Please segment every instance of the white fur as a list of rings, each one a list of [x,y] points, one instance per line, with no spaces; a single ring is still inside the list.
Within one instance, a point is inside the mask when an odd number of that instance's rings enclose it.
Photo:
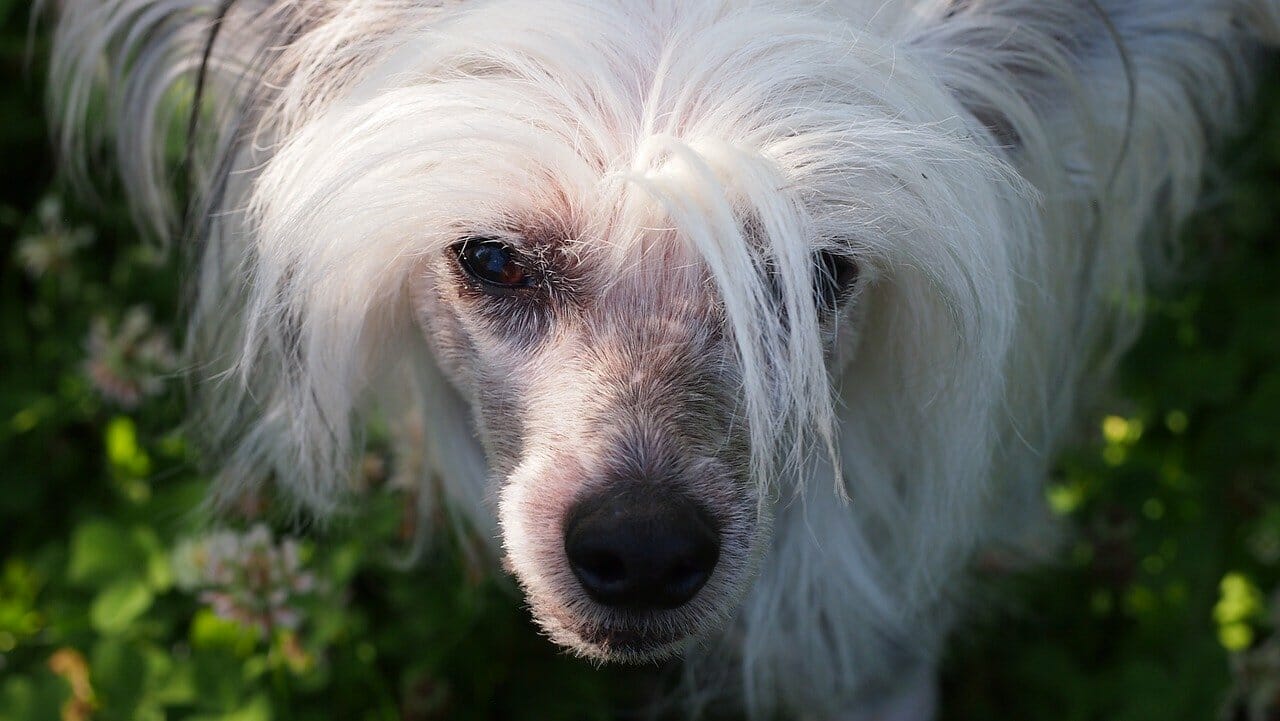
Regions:
[[[334,510],[360,451],[360,428],[379,397],[394,397],[423,415],[429,464],[451,511],[487,535],[498,536],[483,456],[468,427],[467,408],[418,337],[407,290],[419,264],[469,231],[498,227],[511,212],[571,215],[624,264],[649,228],[669,228],[706,262],[725,308],[742,373],[754,479],[775,528],[757,578],[727,628],[688,656],[690,699],[732,694],[756,717],[783,710],[817,719],[872,708],[901,692],[895,679],[928,675],[955,620],[975,550],[997,544],[1032,554],[1043,545],[1042,481],[1079,408],[1135,334],[1145,265],[1164,255],[1160,243],[1194,206],[1208,146],[1234,124],[1249,90],[1255,46],[1280,41],[1279,0],[835,0],[467,0],[242,0],[230,5],[212,48],[194,153],[200,257],[191,339],[202,380],[202,430],[223,465],[218,492],[231,497],[271,475],[309,509]],[[79,157],[98,105],[109,111],[117,158],[138,215],[161,230],[171,221],[165,144],[182,132],[217,0],[64,0],[55,44],[52,91],[70,156]],[[863,272],[855,308],[838,331],[835,354],[824,351],[811,298],[811,251],[829,245],[854,254]],[[755,216],[767,242],[755,248],[743,234],[743,215]],[[772,266],[782,292],[775,301],[760,270]]]

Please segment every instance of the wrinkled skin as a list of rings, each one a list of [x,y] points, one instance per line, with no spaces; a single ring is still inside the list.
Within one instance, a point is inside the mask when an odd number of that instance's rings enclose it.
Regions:
[[[497,490],[506,567],[519,579],[535,616],[554,640],[584,655],[607,660],[641,660],[665,657],[727,618],[751,575],[767,527],[756,492],[748,480],[748,436],[740,415],[741,394],[732,348],[705,271],[674,243],[660,252],[644,252],[620,275],[598,252],[559,240],[572,234],[525,230],[500,239],[518,255],[529,285],[497,291],[467,273],[456,246],[427,261],[412,290],[415,312],[441,366],[471,407]],[[720,535],[720,555],[714,571],[694,599],[675,609],[641,611],[611,608],[591,600],[570,570],[564,548],[565,520],[576,503],[591,494],[627,491],[641,485],[694,499]]]

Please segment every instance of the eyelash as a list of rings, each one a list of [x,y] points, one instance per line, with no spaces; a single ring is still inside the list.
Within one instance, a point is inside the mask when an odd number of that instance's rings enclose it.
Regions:
[[[536,269],[536,265],[509,245],[499,239],[485,236],[472,236],[452,246],[451,251],[460,269],[475,286],[484,292],[493,295],[509,295],[526,292],[537,288],[541,281]]]

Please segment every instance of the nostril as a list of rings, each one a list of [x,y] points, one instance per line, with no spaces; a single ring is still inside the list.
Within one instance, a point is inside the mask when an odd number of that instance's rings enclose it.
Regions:
[[[705,513],[691,501],[680,495],[642,487],[591,497],[574,508],[566,522],[565,549],[570,567],[584,590],[595,600],[604,605],[644,610],[675,608],[691,600],[711,576],[719,557],[719,536]]]
[[[691,597],[698,591],[705,582],[708,574],[707,567],[702,564],[684,563],[672,569],[665,580],[665,584],[669,590],[671,596],[677,598],[686,596]]]
[[[601,587],[616,585],[625,582],[627,574],[625,563],[619,555],[606,551],[595,550],[578,554],[577,565],[579,573],[589,575],[592,579],[593,584]]]

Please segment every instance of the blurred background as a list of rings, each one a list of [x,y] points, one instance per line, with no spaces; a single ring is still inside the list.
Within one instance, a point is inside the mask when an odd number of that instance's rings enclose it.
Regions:
[[[55,181],[42,105],[45,44],[38,31],[28,54],[28,1],[0,0],[0,593],[0,720],[267,720],[606,719],[627,716],[657,671],[599,670],[559,653],[533,630],[510,583],[485,576],[465,552],[471,539],[444,536],[411,568],[400,564],[415,528],[411,485],[376,441],[363,464],[364,502],[348,521],[320,530],[273,522],[269,499],[251,499],[215,528],[198,511],[206,487],[180,429],[183,389],[177,373],[179,271],[174,261],[138,240],[109,182],[96,202],[85,205]],[[1046,498],[1074,534],[1056,566],[1018,573],[996,555],[979,559],[991,589],[947,656],[942,719],[1269,721],[1280,717],[1280,270],[1280,75],[1266,81],[1256,115],[1223,156],[1223,178],[1185,234],[1182,272],[1150,297],[1146,333],[1124,363],[1118,390],[1080,443],[1059,462]]]

